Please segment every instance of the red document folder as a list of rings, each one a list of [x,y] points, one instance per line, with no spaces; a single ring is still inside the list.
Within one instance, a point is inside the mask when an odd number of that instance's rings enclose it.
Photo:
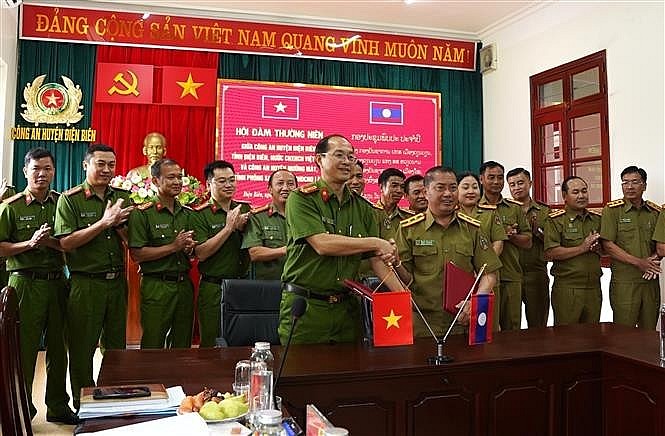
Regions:
[[[473,286],[475,279],[474,275],[460,268],[452,262],[448,262],[445,266],[445,277],[443,287],[443,309],[452,314],[456,314],[458,310],[455,306],[465,299],[469,289]]]

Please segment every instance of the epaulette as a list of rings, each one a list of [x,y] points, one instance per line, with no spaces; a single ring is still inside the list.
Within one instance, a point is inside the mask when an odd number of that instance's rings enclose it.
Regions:
[[[210,206],[210,202],[207,201],[194,207],[193,209],[197,211],[200,211]]]
[[[398,207],[398,210],[412,216],[415,215],[415,212],[410,210],[411,209],[406,209]]]
[[[70,196],[77,193],[82,191],[83,190],[82,185],[78,185],[74,187],[64,192],[63,191],[63,195]]]
[[[555,218],[564,214],[565,214],[565,209],[560,209],[552,211],[548,214],[549,219],[550,218]]]
[[[376,204],[373,203],[366,198],[359,194],[354,191],[351,191],[354,196],[364,201],[365,202],[374,209],[381,210],[383,210],[381,208],[377,208]]]
[[[129,189],[125,189],[121,187],[115,186],[111,186],[110,185],[111,189],[122,192],[131,192],[131,190]]]
[[[496,210],[497,208],[497,206],[492,204],[479,204],[477,205],[479,209]]]
[[[24,192],[21,192],[14,195],[3,200],[3,203],[9,204],[14,202],[24,196]]]
[[[537,200],[534,200],[534,202],[542,206],[549,208],[550,206],[547,204]]]
[[[187,204],[181,204],[181,206],[182,208],[187,210],[192,211],[194,210],[193,207]]]
[[[623,199],[619,199],[610,202],[605,205],[608,207],[613,208],[621,206],[623,206],[625,203]]]
[[[645,202],[647,206],[654,210],[655,211],[659,212],[663,209],[659,205],[649,200],[646,200]]]
[[[250,211],[253,215],[254,214],[260,213],[266,211],[270,208],[271,203],[267,203],[266,205],[256,208],[251,209]]]
[[[425,215],[424,213],[420,213],[413,216],[400,221],[400,225],[403,227],[407,227],[417,223],[424,220],[425,219]]]
[[[481,223],[480,221],[465,214],[458,211],[457,216],[457,217],[463,221],[464,221],[477,227],[480,227]]]
[[[587,211],[591,214],[601,217],[602,216],[602,212],[595,209],[587,209]]]
[[[505,198],[506,201],[520,206],[523,206],[523,202],[510,198]]]
[[[319,191],[319,187],[314,183],[310,183],[310,184],[304,186],[298,189],[298,191],[304,194],[311,194],[315,192]]]
[[[154,203],[152,201],[148,201],[140,204],[135,207],[139,210],[140,210],[144,211],[151,207]]]

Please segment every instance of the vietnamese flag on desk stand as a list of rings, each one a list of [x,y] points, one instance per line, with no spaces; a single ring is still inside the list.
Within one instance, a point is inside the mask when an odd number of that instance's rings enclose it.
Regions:
[[[189,106],[212,107],[216,106],[216,94],[217,70],[213,68],[198,68],[186,67],[164,66],[162,69],[162,104],[171,105],[184,105]]]
[[[375,346],[387,346],[408,345],[413,344],[413,326],[412,317],[411,294],[409,291],[396,291],[392,292],[375,292],[373,295],[372,311],[373,315],[373,333]]]
[[[480,294],[476,293],[471,296],[471,311],[469,323],[469,345],[472,345],[492,342],[492,334],[494,299],[495,297],[493,292],[486,294]]]

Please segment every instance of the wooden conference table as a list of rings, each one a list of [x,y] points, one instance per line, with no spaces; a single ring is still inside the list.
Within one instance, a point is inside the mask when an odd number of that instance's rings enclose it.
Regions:
[[[444,435],[508,435],[512,436],[565,435],[621,435],[640,436],[665,434],[665,369],[660,365],[658,332],[601,323],[497,333],[492,344],[467,346],[463,337],[451,337],[445,352],[455,358],[454,362],[441,366],[428,366],[426,359],[435,353],[434,340],[419,340],[412,346],[377,348],[348,344],[326,345],[295,345],[291,347],[278,390],[290,412],[302,425],[305,404],[314,404],[337,425],[348,428],[351,434],[361,436]],[[206,386],[230,391],[235,363],[250,356],[249,346],[211,349],[149,350],[108,351],[104,357],[98,381],[100,385],[140,383],[160,383],[183,386],[186,393],[196,393]],[[281,357],[281,347],[273,347],[277,363]]]

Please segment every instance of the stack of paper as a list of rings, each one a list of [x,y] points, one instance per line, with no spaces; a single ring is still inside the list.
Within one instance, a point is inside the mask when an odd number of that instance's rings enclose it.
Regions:
[[[167,398],[146,398],[139,401],[131,401],[133,400],[106,402],[102,401],[96,402],[82,402],[78,415],[80,419],[85,419],[116,416],[129,415],[174,414],[182,401],[186,397],[181,385],[165,389],[168,396]]]

